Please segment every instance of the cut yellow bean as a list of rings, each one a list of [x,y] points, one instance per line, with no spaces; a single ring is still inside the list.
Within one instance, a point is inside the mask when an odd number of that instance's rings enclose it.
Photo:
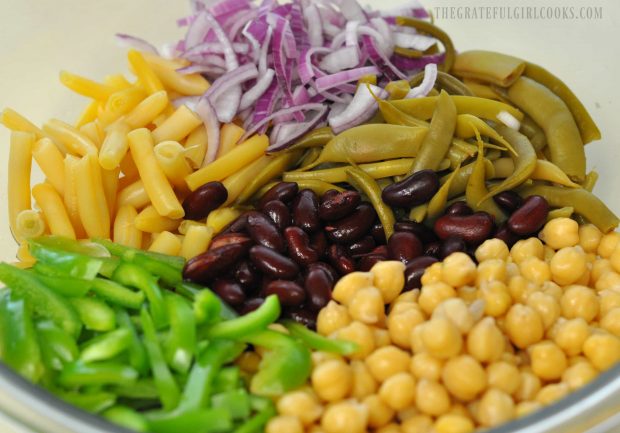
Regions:
[[[180,141],[193,131],[197,127],[203,123],[200,117],[192,111],[187,106],[182,105],[170,116],[161,123],[153,132],[153,137],[156,143],[169,140]]]
[[[14,265],[24,269],[29,268],[35,264],[36,260],[31,254],[29,250],[29,246],[27,242],[23,242],[23,243],[19,245],[16,256],[19,262]]]
[[[135,225],[138,230],[150,233],[157,233],[165,231],[175,231],[178,227],[181,221],[178,219],[173,219],[160,215],[153,205],[149,205],[139,213],[135,220]]]
[[[457,114],[469,114],[489,120],[497,121],[497,115],[502,111],[506,111],[519,120],[523,119],[523,113],[514,107],[501,102],[477,97],[452,95],[452,98],[457,110]],[[426,120],[431,118],[438,100],[438,96],[428,96],[430,97],[412,98],[403,100],[391,101],[395,107],[408,114],[419,119]]]
[[[178,232],[182,235],[186,235],[188,231],[189,227],[196,225],[200,226],[204,226],[206,222],[202,222],[193,220],[183,220],[179,226],[178,228]]]
[[[150,131],[144,127],[133,131],[127,135],[131,152],[148,195],[153,205],[160,215],[174,219],[183,217],[184,211],[163,171],[159,166],[153,150],[154,143]]]
[[[76,239],[76,235],[61,197],[51,184],[42,183],[34,186],[32,190],[32,195],[40,208],[46,221],[52,235],[57,235],[66,237]]]
[[[185,141],[184,148],[185,146],[185,155],[193,169],[197,169],[201,167],[203,161],[208,148],[208,138],[205,126],[199,126],[189,135]]]
[[[122,116],[128,113],[135,108],[149,95],[140,87],[132,86],[131,87],[116,91],[108,99],[103,110],[99,115],[100,121],[105,125],[110,125]]]
[[[223,181],[224,186],[228,192],[228,197],[223,206],[227,206],[234,202],[243,192],[253,179],[259,175],[269,164],[274,158],[274,156],[270,156],[264,155],[251,163],[236,173],[230,176]]]
[[[41,138],[45,136],[42,130],[35,125],[27,119],[15,111],[9,108],[5,108],[0,114],[0,122],[5,126],[12,131],[16,131],[33,133],[37,138]]]
[[[176,141],[162,141],[154,147],[154,153],[158,163],[161,168],[172,185],[178,188],[187,190],[187,185],[184,178],[193,172],[184,155],[184,147]]]
[[[180,253],[182,246],[182,241],[174,234],[168,231],[163,231],[157,235],[150,246],[149,245],[148,251],[164,254],[176,256]]]
[[[129,125],[131,129],[135,129],[144,127],[151,123],[157,116],[165,110],[168,105],[169,101],[166,91],[160,91],[150,95],[139,103],[136,107],[131,110],[123,120]]]
[[[537,158],[535,170],[531,173],[530,178],[534,180],[542,180],[549,181],[554,183],[572,188],[580,188],[581,186],[571,181],[565,173],[556,165],[549,161],[538,159]]]
[[[66,123],[56,119],[51,119],[43,125],[43,131],[51,136],[57,143],[60,142],[70,152],[77,155],[82,156],[89,154],[97,154],[98,149],[91,139],[74,127]]]
[[[219,158],[230,151],[238,142],[245,132],[245,130],[237,125],[233,123],[229,123],[222,126],[220,132],[220,148],[219,146],[216,159]]]
[[[127,80],[123,74],[119,73],[115,74],[107,75],[104,78],[104,83],[110,87],[114,88],[115,92],[126,89],[131,88],[129,87],[135,86]]]
[[[141,53],[135,50],[130,50],[128,53],[128,60],[133,71],[136,75],[139,81],[148,93],[151,94],[164,90],[163,84],[144,58]]]
[[[189,187],[192,191],[204,184],[211,181],[219,181],[224,179],[244,167],[264,154],[269,144],[269,141],[266,135],[254,135],[244,142],[238,145],[232,150],[221,158],[216,160],[188,176],[186,180]]]
[[[213,235],[217,234],[223,230],[228,224],[232,223],[235,219],[241,215],[241,210],[231,207],[222,207],[215,210],[209,213],[207,217],[206,226],[213,229]]]
[[[522,60],[515,57],[500,53],[490,51],[476,50],[460,52],[456,57],[454,65],[451,71],[454,75],[465,78],[470,78],[498,85],[502,87],[507,87],[513,84],[521,75],[525,69],[526,63]]]
[[[44,217],[40,211],[32,210],[23,210],[17,215],[16,222],[16,227],[17,237],[25,240],[43,235],[46,231],[47,225]]]
[[[109,170],[119,167],[122,160],[127,153],[129,147],[127,139],[127,135],[130,131],[129,126],[123,121],[119,121],[110,126],[107,131],[107,134],[99,152],[99,162],[104,169]]]
[[[119,181],[120,168],[117,168],[110,170],[101,169],[101,173],[103,186],[107,204],[111,220],[114,216],[116,211],[117,194]]]
[[[77,161],[75,165],[76,185],[77,202],[80,219],[88,237],[96,237],[106,239],[110,237],[110,214],[108,209],[99,165],[95,155],[87,155]]]
[[[66,155],[64,162],[65,183],[63,197],[66,210],[67,208],[68,215],[75,230],[77,239],[85,238],[86,233],[80,218],[77,191],[77,183],[80,182],[77,171],[77,165],[80,159],[71,155]]]
[[[151,202],[146,191],[143,184],[142,180],[138,179],[138,180],[122,189],[118,194],[117,200],[117,204],[119,207],[127,205],[134,207],[139,210],[143,208]]]
[[[59,193],[63,195],[65,181],[64,166],[64,161],[62,153],[50,139],[44,137],[35,143],[32,150],[32,156],[45,175],[48,182],[50,182]]]
[[[166,88],[177,92],[184,95],[197,96],[204,94],[210,86],[209,82],[200,74],[182,74],[176,71],[180,66],[174,66],[167,63],[168,61],[153,55],[142,54],[153,71]]]
[[[138,214],[137,210],[133,206],[126,205],[119,207],[114,223],[113,232],[113,242],[134,248],[142,248],[142,232],[136,228],[135,221]]]
[[[23,211],[31,209],[31,190],[30,186],[31,170],[32,152],[35,142],[35,134],[26,132],[14,131],[11,134],[8,167],[8,199],[9,221],[11,231],[18,241],[23,240],[17,237],[16,228],[16,219],[18,214]]]
[[[99,124],[98,120],[94,120],[83,125],[77,130],[93,142],[94,146],[95,145],[99,150],[105,138],[105,134]]]
[[[81,95],[98,100],[104,101],[115,91],[111,87],[66,71],[60,71],[60,80],[63,85],[75,92]]]
[[[97,119],[101,106],[101,102],[97,100],[92,100],[82,112],[76,122],[75,127],[78,129],[84,125]]]
[[[210,244],[214,232],[213,228],[202,225],[192,225],[187,230],[187,232],[183,240],[180,253],[181,256],[188,260],[206,251]]]

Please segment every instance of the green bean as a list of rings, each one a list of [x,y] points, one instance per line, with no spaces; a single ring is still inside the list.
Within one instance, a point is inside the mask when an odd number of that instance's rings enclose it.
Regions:
[[[549,161],[538,159],[537,158],[535,170],[531,174],[530,178],[534,180],[542,180],[552,182],[564,186],[572,188],[581,188],[581,186],[571,181],[565,173],[557,166]]]
[[[459,79],[448,73],[442,71],[438,71],[435,86],[444,90],[451,95],[471,96],[475,96],[471,89]],[[423,71],[410,78],[409,84],[413,87],[418,85],[422,82],[424,75]]]
[[[552,162],[562,169],[571,179],[581,182],[585,177],[585,153],[579,130],[571,113],[565,103],[550,90],[537,82],[526,77],[521,77],[508,90],[509,97],[516,105],[530,115],[535,122],[541,126],[545,133]]]
[[[427,127],[429,126],[428,122],[416,118],[400,110],[390,102],[375,97],[379,107],[379,111],[383,116],[383,117],[387,124],[415,127]]]
[[[493,165],[495,169],[495,178],[498,178],[502,179],[507,178],[513,174],[515,169],[515,164],[513,159],[509,157],[503,157],[493,161]]]
[[[302,137],[295,143],[282,152],[288,152],[302,148],[318,147],[323,146],[329,142],[334,136],[334,134],[331,127],[324,127],[315,129],[308,133]]]
[[[570,206],[566,206],[564,207],[550,210],[547,217],[547,222],[553,219],[560,218],[570,218],[574,212],[574,208]]]
[[[536,168],[537,162],[537,157],[534,149],[528,139],[517,131],[505,126],[498,126],[498,132],[504,136],[516,150],[516,154],[511,154],[514,164],[514,170],[512,174],[503,181],[500,185],[493,189],[481,199],[482,202],[501,192],[515,188],[529,178]]]
[[[343,190],[345,189],[333,184],[318,180],[300,180],[296,182],[300,190],[303,189],[310,189],[315,192],[318,196],[322,196],[326,192],[329,190],[335,190],[339,192],[345,191]]]
[[[547,144],[546,138],[543,130],[530,117],[526,115],[521,122],[520,132],[528,137],[533,146],[536,151],[539,151],[545,148]]]
[[[507,87],[511,85],[521,76],[527,66],[524,61],[515,57],[496,52],[479,50],[460,52],[456,57],[451,73],[461,77],[474,79],[495,84],[503,87]]]
[[[423,56],[424,56],[424,52],[419,50],[412,49],[395,46],[394,49],[394,53],[401,56],[409,58],[419,58]]]
[[[462,167],[454,178],[451,185],[449,193],[449,198],[451,199],[455,197],[460,196],[465,193],[468,181],[474,169],[476,163],[475,161]],[[485,177],[488,179],[495,177],[495,171],[493,163],[484,158]],[[450,174],[444,176],[439,180],[442,185],[446,183],[450,176]]]
[[[411,89],[409,82],[406,80],[399,80],[395,81],[391,81],[385,86],[385,90],[389,93],[389,99],[394,100],[401,99],[405,97]]]
[[[448,151],[447,157],[450,163],[450,169],[454,170],[458,166],[459,166],[467,159],[471,157],[468,153],[455,146],[451,146]]]
[[[311,164],[318,159],[319,156],[322,150],[322,149],[318,147],[313,147],[315,148],[309,148],[305,153],[303,157],[299,163],[300,168],[302,168]]]
[[[581,102],[565,83],[545,69],[535,64],[527,62],[524,75],[541,84],[546,87],[560,98],[566,105],[574,118],[580,133],[581,139],[584,144],[601,139],[601,134],[596,124],[586,109]]]
[[[592,192],[599,178],[599,173],[593,170],[588,173],[583,183],[583,188],[588,191]]]
[[[442,91],[438,99],[437,105],[428,132],[425,136],[415,160],[410,171],[412,173],[426,169],[437,170],[440,163],[447,153],[450,146],[456,125],[457,112],[453,101],[446,91]]]
[[[409,220],[421,223],[423,222],[427,214],[428,207],[428,203],[424,203],[414,207],[410,210],[409,216]]]
[[[449,193],[452,183],[454,179],[458,174],[461,168],[460,163],[454,170],[453,172],[449,174],[446,181],[435,194],[429,202],[427,212],[427,218],[432,220],[439,216],[444,210],[446,206],[448,199]]]
[[[381,189],[372,177],[367,173],[359,168],[350,167],[346,172],[349,183],[367,196],[374,208],[383,226],[386,238],[389,239],[394,231],[395,218],[391,208],[384,203],[381,197],[382,192]]]
[[[451,96],[456,108],[458,114],[471,114],[477,117],[493,121],[497,121],[497,115],[504,110],[519,120],[523,120],[523,113],[515,107],[505,103],[489,99],[469,96]],[[402,100],[390,101],[395,107],[409,115],[419,119],[426,120],[431,118],[438,100],[438,96],[428,96],[419,98],[411,98]]]
[[[555,186],[542,185],[524,186],[518,190],[520,194],[524,196],[539,195],[545,198],[551,207],[559,208],[568,206],[573,207],[576,213],[581,215],[598,227],[601,231],[605,233],[615,229],[620,221],[616,215],[596,196],[584,189],[572,189]]]
[[[481,142],[479,142],[479,151],[471,174],[467,182],[467,186],[465,191],[467,204],[473,209],[480,211],[484,211],[494,216],[497,222],[504,219],[504,214],[495,203],[492,199],[488,198],[489,194],[485,183],[486,179],[483,151]]]
[[[401,158],[374,163],[364,164],[360,164],[359,168],[375,179],[407,174],[410,167],[414,160],[413,158]],[[283,180],[289,182],[295,182],[301,180],[320,180],[326,182],[335,183],[346,182],[347,178],[347,169],[351,166],[347,165],[345,166],[337,167],[326,169],[310,171],[295,171],[284,173]]]
[[[472,96],[504,102],[506,102],[504,98],[500,96],[493,86],[471,79],[463,78],[463,83],[471,90],[473,94]]]
[[[455,133],[458,137],[464,139],[471,138],[476,136],[476,130],[482,135],[488,137],[504,146],[505,150],[507,150],[511,153],[516,155],[517,153],[510,143],[505,139],[493,128],[481,119],[475,116],[468,114],[461,114],[457,116]]]
[[[443,30],[429,22],[413,18],[398,16],[396,19],[396,25],[412,27],[421,32],[426,33],[434,37],[440,41],[444,47],[445,53],[445,58],[443,64],[438,67],[444,71],[450,71],[453,67],[455,55],[455,50],[452,42],[449,36]]]
[[[502,152],[496,149],[490,149],[486,154],[485,158],[490,161],[492,162],[502,157]],[[483,143],[483,147],[485,147],[486,143]]]

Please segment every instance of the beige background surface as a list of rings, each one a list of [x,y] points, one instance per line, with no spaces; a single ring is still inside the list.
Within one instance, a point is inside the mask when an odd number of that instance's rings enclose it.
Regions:
[[[64,69],[99,80],[106,74],[126,71],[124,51],[116,46],[112,35],[117,31],[138,35],[156,43],[161,43],[182,34],[173,21],[189,11],[188,1],[178,0],[0,0],[0,108],[10,106],[39,124],[50,116],[73,121],[85,103],[82,97],[73,95],[58,83],[58,72]],[[614,0],[582,1],[573,0],[515,1],[438,0],[425,2],[427,7],[446,6],[500,6],[504,5],[565,7],[598,6],[603,7],[603,19],[595,21],[567,20],[437,20],[449,32],[459,50],[478,48],[496,50],[516,55],[543,65],[564,79],[590,110],[603,132],[604,139],[587,147],[589,169],[598,169],[601,177],[595,192],[620,214],[620,177],[618,173],[620,162],[620,59],[617,41],[620,35],[620,2]],[[13,260],[15,247],[8,230],[6,201],[6,175],[8,132],[0,126],[0,260]],[[398,0],[367,1],[376,9],[402,3]],[[13,431],[0,420],[0,432]]]

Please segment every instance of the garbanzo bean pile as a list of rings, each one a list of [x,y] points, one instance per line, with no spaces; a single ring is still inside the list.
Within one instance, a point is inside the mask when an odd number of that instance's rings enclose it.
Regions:
[[[319,313],[317,328],[320,334],[351,340],[359,345],[359,350],[347,358],[316,351],[313,356],[314,367],[310,383],[304,388],[284,395],[276,402],[279,414],[267,424],[266,433],[355,433],[369,431],[385,433],[466,433],[482,427],[491,427],[529,413],[553,402],[584,385],[620,359],[620,235],[614,232],[604,235],[593,225],[581,225],[569,218],[557,218],[546,224],[539,237],[519,241],[510,249],[499,239],[487,240],[474,251],[478,265],[465,253],[457,252],[428,268],[422,278],[422,289],[404,292],[403,264],[397,261],[379,262],[368,272],[354,272],[340,279],[334,289],[332,301]]]

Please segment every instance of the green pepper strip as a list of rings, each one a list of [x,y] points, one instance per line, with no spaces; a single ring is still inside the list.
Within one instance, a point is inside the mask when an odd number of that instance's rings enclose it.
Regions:
[[[243,388],[238,388],[215,394],[211,397],[211,407],[216,408],[221,408],[227,410],[231,415],[234,420],[244,419],[250,416],[251,412],[249,393]]]
[[[191,365],[195,353],[196,343],[196,322],[193,310],[191,305],[188,301],[176,294],[168,294],[166,297],[166,304],[170,321],[170,329],[168,337],[164,344],[166,357],[168,363],[173,370],[183,374],[187,373]]]
[[[54,267],[56,271],[65,275],[73,277],[91,280],[95,278],[99,272],[103,263],[100,259],[69,251],[66,251],[51,247],[41,243],[41,238],[34,238],[29,240],[29,249],[31,254],[42,264]]]
[[[581,138],[584,144],[600,139],[601,135],[600,131],[588,112],[581,102],[565,83],[545,69],[535,64],[527,62],[524,75],[532,79],[545,86],[563,100],[566,105],[575,119],[580,132]]]
[[[138,377],[138,372],[131,367],[115,362],[84,363],[80,361],[76,361],[65,365],[57,380],[60,385],[69,388],[91,385],[110,385],[114,384],[123,385],[128,385],[134,383]]]
[[[210,338],[225,338],[238,339],[248,334],[264,328],[277,320],[280,314],[280,304],[277,295],[271,295],[266,298],[264,303],[257,309],[241,317],[231,320],[221,322],[214,325],[208,330],[207,335]]]
[[[21,375],[36,384],[42,377],[44,370],[40,349],[29,309],[25,299],[14,299],[7,289],[3,289],[0,293],[0,339],[2,360]]]
[[[93,413],[99,413],[111,407],[115,404],[117,398],[113,393],[101,391],[99,392],[88,392],[62,391],[56,391],[55,393],[63,400],[88,412]]]
[[[444,63],[440,65],[440,69],[447,72],[451,70],[453,66],[455,58],[455,51],[453,43],[447,33],[446,33],[438,27],[426,21],[421,20],[409,17],[398,16],[396,19],[396,25],[412,27],[421,32],[431,35],[440,41],[444,47],[445,53]]]
[[[116,320],[114,310],[101,299],[90,297],[84,297],[82,298],[69,298],[68,300],[77,313],[85,328],[88,329],[101,332],[112,331],[116,326]]]
[[[137,332],[136,328],[129,315],[124,309],[118,309],[116,313],[117,322],[120,329],[125,329],[131,333],[131,344],[128,349],[129,364],[141,374],[145,374],[148,370],[149,366],[147,353],[143,343]]]
[[[583,189],[584,189],[589,192],[592,192],[599,178],[599,173],[593,170],[588,173],[583,183]]]
[[[153,379],[140,379],[129,386],[119,385],[110,388],[117,396],[137,400],[159,400],[159,393]]]
[[[164,413],[160,412],[154,413],[147,413],[146,416],[149,426],[148,431],[155,433],[190,433],[220,433],[230,431],[233,427],[233,422],[229,412],[224,409],[194,409],[189,411],[181,412]]]
[[[508,127],[499,125],[497,129],[512,145],[516,149],[517,155],[513,154],[510,155],[514,162],[514,172],[500,184],[479,200],[481,202],[486,200],[501,192],[516,188],[519,185],[528,180],[537,167],[537,156],[533,147],[525,135],[521,134],[517,131]]]
[[[523,196],[540,195],[546,199],[551,207],[559,208],[568,206],[574,208],[575,212],[581,215],[599,228],[602,232],[606,233],[617,227],[620,220],[601,200],[591,193],[583,189],[572,189],[560,187],[543,185],[536,185],[523,187],[518,190]]]
[[[526,77],[521,77],[508,90],[508,96],[513,103],[528,114],[544,130],[547,140],[547,147],[550,152],[550,160],[559,167],[572,179],[578,182],[584,181],[586,168],[585,151],[579,130],[571,113],[565,103],[550,90],[537,82]]]
[[[0,263],[0,281],[3,281],[16,294],[27,301],[35,316],[50,319],[68,333],[73,336],[79,335],[82,325],[76,311],[68,301],[50,289],[39,281],[28,271],[19,269],[6,263]]]
[[[251,418],[243,423],[238,428],[234,430],[234,433],[257,433],[262,432],[264,427],[271,418],[276,415],[276,411],[272,404],[271,404],[256,415]]]
[[[40,263],[36,263],[32,269],[36,272],[32,273],[40,282],[60,295],[67,297],[84,297],[90,290],[94,280],[90,280],[65,276],[56,276],[46,275],[36,271],[39,270],[43,267],[47,267],[47,265],[41,265]]]
[[[502,221],[506,218],[503,213],[492,199],[484,199],[489,193],[486,187],[486,174],[484,164],[484,159],[481,140],[479,138],[479,150],[473,170],[468,180],[466,190],[466,200],[468,205],[473,209],[487,212],[488,213],[495,217],[496,221]]]
[[[310,330],[304,326],[292,321],[288,320],[282,322],[289,331],[293,337],[297,338],[300,340],[307,346],[314,350],[322,351],[344,355],[349,355],[356,352],[358,349],[358,344],[350,341],[330,339]]]
[[[240,369],[236,366],[222,368],[214,379],[213,386],[213,393],[220,393],[238,388],[241,378]]]
[[[441,161],[443,160],[449,149],[455,131],[457,114],[456,108],[450,96],[443,90],[439,97],[428,132],[425,137],[422,143],[419,151],[410,171],[412,173],[426,169],[437,170]]]
[[[241,204],[246,202],[263,186],[275,178],[281,175],[285,171],[291,168],[300,159],[303,149],[292,151],[288,151],[277,156],[272,160],[269,163],[244,189],[235,202]]]
[[[65,364],[77,360],[79,352],[76,342],[73,337],[58,327],[51,321],[39,321],[35,324],[43,361],[46,367],[50,370],[61,370]]]
[[[125,328],[121,328],[104,334],[99,335],[86,342],[81,348],[80,360],[84,362],[90,362],[107,360],[114,357],[128,349],[132,342],[131,332]]]
[[[521,122],[520,132],[528,137],[534,148],[537,152],[543,150],[547,145],[546,138],[544,132],[530,117],[526,115]]]
[[[148,422],[144,416],[136,411],[126,406],[118,405],[109,408],[102,413],[102,416],[113,423],[134,431],[143,432],[148,432]]]
[[[119,266],[114,273],[113,280],[124,285],[134,287],[143,291],[149,301],[149,305],[153,319],[158,329],[164,326],[168,323],[167,313],[162,290],[157,283],[157,279],[147,271],[135,264],[124,263]]]
[[[144,292],[139,291],[137,292],[129,289],[111,280],[99,278],[95,278],[91,283],[93,292],[104,300],[119,306],[131,309],[139,309],[143,305],[145,298]]]
[[[448,201],[449,192],[453,181],[458,175],[461,169],[460,163],[454,170],[453,172],[449,174],[447,180],[439,189],[428,203],[427,212],[427,219],[433,220],[441,215],[445,209]]]
[[[143,308],[140,313],[141,323],[144,335],[144,342],[148,355],[156,386],[160,394],[161,401],[164,409],[169,411],[175,408],[178,404],[180,400],[180,390],[166,363],[158,338],[154,324],[147,310]]]
[[[406,174],[414,160],[413,158],[402,158],[391,160],[366,164],[361,164],[357,166],[372,178],[375,179],[383,178]],[[342,166],[333,168],[309,171],[295,171],[284,173],[283,180],[289,182],[296,182],[302,180],[319,180],[332,183],[339,183],[347,181],[347,171],[350,166]]]
[[[298,149],[303,149],[313,147],[321,147],[328,143],[333,137],[334,139],[334,134],[331,127],[321,127],[313,130],[305,135],[299,140],[283,152],[290,152],[295,151]]]
[[[347,179],[355,188],[366,194],[374,208],[383,226],[386,238],[389,239],[392,235],[394,231],[395,218],[392,209],[384,203],[381,197],[382,192],[381,189],[375,180],[367,173],[359,168],[350,167],[352,168],[347,169]]]

